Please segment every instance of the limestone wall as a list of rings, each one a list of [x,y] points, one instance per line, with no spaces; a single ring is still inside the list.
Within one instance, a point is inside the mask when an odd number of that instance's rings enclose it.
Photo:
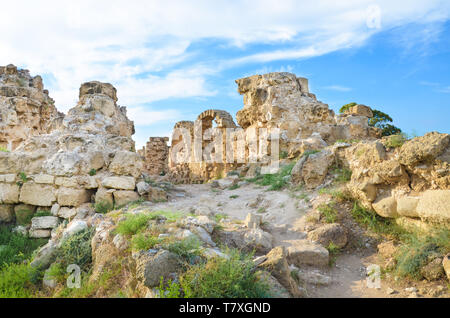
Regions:
[[[79,103],[68,112],[58,129],[50,133],[31,137],[24,141],[14,152],[0,152],[0,222],[14,222],[29,226],[30,219],[38,211],[47,211],[46,219],[34,218],[29,229],[31,237],[49,237],[53,228],[63,219],[83,218],[88,214],[94,213],[94,203],[106,207],[120,206],[141,197],[136,190],[143,168],[142,158],[135,152],[134,141],[130,138],[134,132],[134,124],[126,117],[126,109],[117,105],[116,89],[109,83],[89,82],[81,85]],[[140,193],[145,196],[145,190]]]

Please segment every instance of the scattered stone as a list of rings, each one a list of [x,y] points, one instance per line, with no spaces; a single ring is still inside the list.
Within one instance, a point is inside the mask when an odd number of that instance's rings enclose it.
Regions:
[[[345,230],[341,225],[336,223],[332,224],[327,224],[320,227],[310,232],[309,232],[307,236],[309,240],[316,242],[324,246],[329,246],[330,243],[332,243],[339,248],[342,248],[346,246],[348,240],[347,238],[347,234]]]
[[[31,229],[35,230],[46,229],[51,229],[55,228],[59,225],[59,221],[58,217],[50,216],[44,216],[42,217],[36,217],[32,218],[31,223],[32,221],[31,228]]]
[[[390,295],[394,294],[397,292],[395,290],[389,287],[388,287],[386,291],[387,294]]]
[[[261,224],[262,218],[260,215],[257,215],[253,213],[249,213],[244,221],[244,224],[247,228],[252,229],[259,229]]]
[[[325,248],[320,245],[310,242],[306,240],[300,240],[298,241],[291,241],[292,245],[287,248],[287,258],[290,263],[296,265],[294,266],[302,267],[302,265],[327,266],[329,262],[329,252]]]
[[[56,243],[50,240],[47,244],[40,248],[34,257],[34,258],[30,264],[31,266],[36,268],[39,267],[42,269],[47,269],[51,264],[55,260],[58,249],[58,247]]]
[[[444,269],[442,265],[443,259],[438,257],[433,260],[426,265],[422,267],[420,271],[423,276],[429,281],[432,281],[437,280],[444,276]]]
[[[88,223],[82,220],[75,220],[71,222],[64,231],[63,234],[63,238],[65,238],[71,236],[87,229],[88,227]]]
[[[164,250],[161,250],[154,255],[150,255],[146,253],[142,255],[137,259],[136,272],[136,276],[145,286],[150,288],[155,287],[160,285],[161,276],[163,279],[167,279],[171,273],[176,272],[179,268],[180,264],[176,255],[168,251]]]

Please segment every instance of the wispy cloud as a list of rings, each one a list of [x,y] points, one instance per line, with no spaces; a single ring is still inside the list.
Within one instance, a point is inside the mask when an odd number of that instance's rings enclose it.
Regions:
[[[339,85],[331,85],[329,86],[325,86],[324,89],[336,91],[341,92],[348,92],[352,90],[352,88]]]

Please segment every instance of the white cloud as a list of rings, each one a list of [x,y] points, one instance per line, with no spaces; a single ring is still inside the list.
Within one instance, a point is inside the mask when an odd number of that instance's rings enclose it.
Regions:
[[[325,89],[341,92],[348,92],[352,90],[352,88],[339,85],[332,85],[324,87]]]
[[[128,1],[108,0],[66,2],[53,0],[31,1],[18,0],[2,3],[0,50],[0,65],[11,63],[30,69],[33,74],[47,74],[55,80],[46,84],[59,109],[66,111],[75,104],[81,82],[95,79],[110,82],[118,88],[119,103],[131,107],[141,107],[146,103],[173,97],[202,97],[214,95],[216,91],[212,85],[207,85],[206,78],[210,75],[225,69],[249,63],[264,63],[276,60],[293,60],[321,55],[338,50],[362,45],[375,33],[388,29],[400,27],[414,22],[421,26],[426,26],[421,36],[403,36],[398,43],[407,46],[416,41],[430,43],[439,35],[438,24],[449,18],[450,2],[442,0],[413,0],[403,1],[381,0],[352,0],[348,1],[320,0],[312,2],[289,0],[280,1],[260,0],[249,1],[203,0]],[[219,39],[222,44],[239,48],[241,53],[232,57],[211,55],[200,48],[189,50],[192,44],[209,39]],[[246,51],[253,45],[260,45],[265,49]],[[373,12],[380,12],[380,20],[373,20]]]

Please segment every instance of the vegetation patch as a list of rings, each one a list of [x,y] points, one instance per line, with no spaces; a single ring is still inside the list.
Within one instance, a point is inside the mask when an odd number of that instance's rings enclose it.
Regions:
[[[338,215],[336,210],[335,207],[335,202],[331,201],[333,202],[331,202],[327,204],[322,204],[317,207],[317,209],[320,213],[326,223],[335,223],[337,220]]]
[[[254,178],[248,179],[249,182],[252,182],[262,186],[269,186],[268,191],[276,191],[285,188],[289,181],[291,172],[296,162],[291,163],[282,167],[278,173],[273,174],[269,174],[259,175]]]
[[[97,213],[105,214],[113,210],[114,208],[113,204],[112,204],[108,202],[101,202],[101,201],[95,203],[94,208]]]
[[[385,146],[389,148],[396,148],[400,147],[408,140],[406,135],[402,133],[398,134],[392,135],[388,137],[385,143]]]
[[[261,280],[255,272],[251,255],[246,255],[241,253],[237,250],[226,250],[227,258],[215,257],[199,264],[190,266],[185,273],[180,276],[179,282],[170,282],[165,286],[162,282],[159,288],[160,297],[195,298],[262,298],[271,296],[268,292],[269,288],[266,282]]]

